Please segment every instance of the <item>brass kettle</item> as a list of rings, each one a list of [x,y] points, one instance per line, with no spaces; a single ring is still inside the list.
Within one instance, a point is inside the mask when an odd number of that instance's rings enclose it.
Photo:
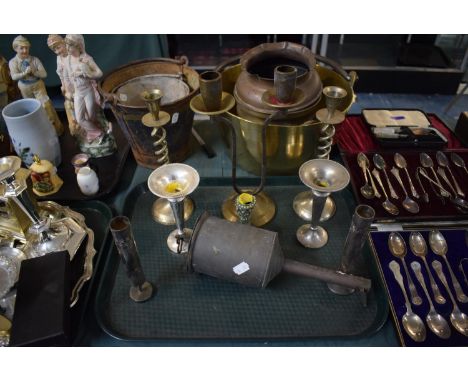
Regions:
[[[249,50],[240,58],[241,72],[235,85],[234,94],[237,104],[237,113],[243,118],[257,118],[264,119],[277,110],[275,106],[265,102],[265,96],[266,92],[274,93],[274,71],[277,66],[286,65],[297,69],[296,86],[296,96],[294,102],[288,110],[288,116],[289,120],[309,114],[314,105],[320,101],[322,89],[322,82],[316,70],[316,57],[309,49],[301,45],[289,42],[264,43]]]

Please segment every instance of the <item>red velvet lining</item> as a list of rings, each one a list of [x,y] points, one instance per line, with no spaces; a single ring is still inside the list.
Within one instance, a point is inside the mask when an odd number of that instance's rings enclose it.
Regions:
[[[420,220],[437,218],[438,219],[467,219],[468,215],[463,214],[448,201],[444,204],[435,195],[428,181],[421,177],[424,187],[430,198],[430,203],[426,203],[419,199],[415,199],[421,208],[418,214],[410,214],[402,207],[403,191],[395,178],[390,172],[391,168],[395,165],[393,157],[395,152],[400,152],[406,158],[410,175],[417,192],[422,193],[420,186],[415,177],[416,168],[420,166],[419,159],[420,152],[426,152],[433,160],[435,170],[438,166],[435,155],[436,150],[416,148],[412,147],[405,149],[401,148],[395,149],[383,148],[372,138],[369,128],[365,125],[361,115],[350,115],[337,129],[335,138],[342,153],[343,158],[351,176],[351,183],[355,197],[358,203],[368,204],[376,210],[376,220]],[[399,216],[393,216],[386,212],[381,205],[384,199],[365,199],[360,192],[360,188],[364,183],[364,177],[356,159],[359,152],[365,152],[370,162],[370,171],[374,168],[372,157],[377,152],[383,156],[387,165],[387,173],[396,191],[400,197],[400,200],[389,199],[399,208]],[[450,159],[450,151],[455,151],[461,155],[468,167],[468,151],[457,138],[435,114],[428,114],[429,118],[433,126],[439,130],[449,141],[444,151],[450,161],[450,166],[462,189],[468,196],[468,176],[464,171],[453,164]],[[407,191],[410,195],[410,187],[405,173],[400,169],[400,175]],[[390,194],[384,174],[380,170],[380,175],[386,190],[390,198]],[[441,180],[443,186],[450,190],[443,180]],[[382,192],[380,187],[375,180],[378,190]],[[429,175],[433,178],[432,174],[429,170]]]

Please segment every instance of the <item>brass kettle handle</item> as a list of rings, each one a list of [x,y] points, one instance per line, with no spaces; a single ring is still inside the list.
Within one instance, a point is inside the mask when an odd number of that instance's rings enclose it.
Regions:
[[[353,86],[354,82],[352,76],[345,71],[337,62],[327,57],[326,57],[318,55],[315,56],[316,60],[329,66],[332,67],[334,71],[335,71],[345,79],[350,82]]]
[[[221,62],[214,70],[220,72],[222,72],[225,68],[234,64],[241,59],[241,55],[237,55],[229,58]]]

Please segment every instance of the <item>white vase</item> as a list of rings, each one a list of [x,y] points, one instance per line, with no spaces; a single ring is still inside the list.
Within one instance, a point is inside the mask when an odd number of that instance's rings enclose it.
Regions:
[[[80,168],[77,174],[77,182],[80,189],[82,193],[89,196],[97,193],[99,189],[99,180],[97,176],[96,172],[86,165],[85,167]]]
[[[2,112],[12,143],[17,154],[28,167],[33,163],[33,156],[36,155],[41,159],[47,159],[56,166],[60,165],[61,161],[61,153],[59,141],[56,132],[40,102],[36,99],[28,98],[15,101],[5,106]]]

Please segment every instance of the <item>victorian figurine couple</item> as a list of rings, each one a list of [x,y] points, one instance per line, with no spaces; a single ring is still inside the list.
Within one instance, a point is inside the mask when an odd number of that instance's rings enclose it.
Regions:
[[[80,147],[83,152],[95,157],[110,155],[115,149],[115,142],[111,134],[111,124],[105,119],[101,103],[101,98],[97,90],[96,80],[102,77],[102,72],[91,56],[86,53],[84,38],[79,34],[69,34],[64,38],[59,35],[49,35],[47,42],[49,48],[57,54],[57,72],[62,84],[61,89],[65,99],[65,106],[71,134],[77,136],[80,142]]]

